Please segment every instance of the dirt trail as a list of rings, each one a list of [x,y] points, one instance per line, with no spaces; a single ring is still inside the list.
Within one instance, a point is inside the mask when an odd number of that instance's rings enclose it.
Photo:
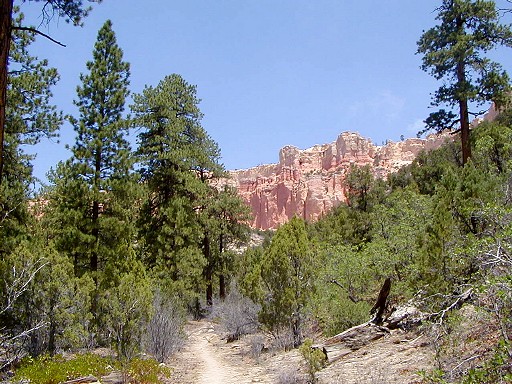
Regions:
[[[238,343],[227,344],[215,331],[212,323],[205,321],[190,321],[185,328],[188,336],[185,348],[177,355],[170,364],[174,369],[173,374],[169,383],[182,384],[194,383],[203,384],[236,384],[257,383],[270,384],[274,382],[264,367],[241,353],[241,349]]]
[[[297,350],[275,353],[263,353],[257,361],[250,357],[250,336],[234,343],[227,343],[216,330],[213,323],[206,321],[189,322],[186,327],[188,339],[183,350],[176,354],[170,364],[174,372],[166,384],[250,384],[254,383],[273,384],[280,382],[295,383],[305,383],[306,376],[304,362]],[[425,337],[412,332],[393,331],[388,336],[373,342],[329,365],[316,375],[321,384],[360,384],[391,383],[396,384],[421,382],[417,371],[434,368],[433,353]],[[285,373],[286,380],[282,380]]]

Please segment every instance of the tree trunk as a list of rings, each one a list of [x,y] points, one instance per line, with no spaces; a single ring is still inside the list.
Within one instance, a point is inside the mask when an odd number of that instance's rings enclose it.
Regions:
[[[219,276],[219,297],[223,302],[226,296],[226,287],[225,276],[222,272]],[[219,237],[219,250],[220,260],[224,260],[222,259],[223,247],[224,247],[223,242],[224,244],[223,237],[224,237],[222,233],[221,233]],[[221,271],[224,264],[224,263],[221,262]]]
[[[391,279],[387,278],[384,283],[379,293],[376,303],[370,311],[371,314],[376,312],[374,319],[371,321],[376,324],[381,324],[383,319],[382,316],[386,308],[387,298],[390,292],[391,286]]]
[[[219,277],[219,294],[220,300],[224,301],[224,300],[226,296],[226,285],[225,278],[224,274],[220,274]]]
[[[90,260],[90,268],[94,278],[97,284],[98,258],[98,247],[100,239],[99,223],[100,209],[100,204],[96,195],[93,202],[92,223],[92,234],[94,238],[95,243],[92,252]],[[102,158],[101,148],[96,148],[95,161],[94,188],[94,192],[97,193],[100,191],[100,183],[101,179],[100,174],[101,170]]]
[[[465,165],[471,156],[470,135],[470,126],[468,108],[468,102],[466,94],[467,81],[465,71],[465,63],[463,58],[459,57],[457,65],[457,87],[461,95],[458,100],[459,106],[460,127],[461,133],[462,159],[462,164]],[[459,15],[456,20],[458,30],[462,34],[464,34],[464,22],[461,16]]]
[[[4,137],[6,118],[7,90],[8,66],[8,62],[10,47],[12,30],[11,26],[12,20],[13,0],[2,0],[0,3],[0,186],[2,182],[4,165]]]
[[[462,164],[465,165],[471,157],[470,132],[470,127],[467,100],[460,100],[459,103],[460,114],[461,128],[461,134],[462,156]]]
[[[98,252],[97,248],[99,241],[99,201],[93,201],[92,224],[93,225],[92,232],[95,242],[94,246],[91,253],[90,262],[90,269],[93,275],[96,276],[96,272],[98,271]],[[94,277],[95,280],[97,280],[97,277]]]
[[[207,262],[204,272],[204,277],[207,285],[206,292],[206,305],[209,306],[213,305],[213,262],[211,252],[209,237],[206,233],[203,240],[203,254]]]

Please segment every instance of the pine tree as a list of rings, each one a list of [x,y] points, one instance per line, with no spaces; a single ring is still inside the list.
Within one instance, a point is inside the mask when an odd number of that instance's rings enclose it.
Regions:
[[[198,106],[199,101],[196,96],[196,88],[188,84],[180,75],[174,74],[164,78],[156,87],[146,87],[141,94],[135,95],[132,110],[135,114],[135,124],[143,130],[139,135],[139,151],[142,179],[148,189],[148,194],[142,208],[140,225],[144,248],[144,260],[170,283],[172,290],[188,299],[197,298],[198,289],[202,284],[202,275],[205,264],[204,253],[209,253],[210,242],[199,221],[198,214],[202,209],[202,205],[211,188],[208,181],[222,174],[222,168],[219,164],[219,151],[217,145],[207,134],[200,124],[202,116]]]
[[[79,119],[71,119],[78,136],[72,149],[73,157],[65,163],[59,164],[51,179],[56,185],[54,189],[52,205],[54,209],[59,248],[73,257],[77,275],[90,270],[98,280],[98,271],[103,271],[107,268],[122,269],[123,259],[133,257],[133,239],[135,232],[135,211],[134,206],[139,189],[133,171],[133,160],[130,147],[126,137],[128,130],[128,123],[123,117],[129,82],[129,64],[123,61],[122,51],[117,44],[111,21],[106,21],[99,31],[93,54],[93,60],[87,63],[88,74],[81,74],[82,85],[77,88],[78,98],[75,102],[79,109],[80,114]],[[110,277],[114,278],[115,272]]]
[[[10,53],[10,71],[7,90],[7,122],[5,129],[3,160],[3,182],[0,186],[0,255],[13,249],[18,237],[26,233],[26,225],[29,218],[29,213],[27,209],[28,198],[33,194],[32,186],[34,182],[32,174],[32,164],[33,156],[26,154],[23,150],[23,146],[36,144],[44,137],[54,137],[63,120],[62,115],[50,101],[52,95],[51,88],[59,79],[57,72],[54,68],[49,68],[46,60],[41,60],[30,55],[28,51],[30,45],[34,40],[33,34],[25,31],[14,31],[12,46]],[[16,26],[21,24],[24,16],[20,13],[13,22]]]
[[[48,38],[50,37],[32,27],[22,26],[16,16],[17,9],[14,5],[14,0],[5,0],[0,3],[0,185],[2,184],[4,172],[5,151],[6,129],[8,119],[6,111],[8,107],[8,73],[9,57],[12,56],[12,40],[15,39],[17,32],[30,31],[32,37],[37,33]],[[75,25],[80,25],[83,18],[87,15],[91,8],[83,6],[82,0],[45,0],[42,10],[43,21],[47,22],[55,16],[63,17],[67,22],[71,22]],[[99,2],[102,0],[90,0]],[[34,0],[37,2],[44,0]],[[13,49],[17,49],[16,44]]]
[[[249,231],[247,224],[249,217],[249,207],[242,201],[235,188],[226,185],[219,189],[211,187],[210,193],[203,201],[200,217],[200,221],[203,228],[203,254],[207,263],[204,270],[204,276],[206,284],[206,305],[213,305],[213,277],[219,277],[219,298],[224,299],[226,295],[226,279],[231,274],[233,267],[233,254],[227,247],[247,240]]]
[[[510,25],[499,24],[499,15],[494,1],[480,0],[444,0],[438,10],[437,20],[441,23],[423,34],[418,42],[418,53],[423,54],[422,69],[438,80],[443,80],[443,85],[434,93],[432,105],[436,107],[446,103],[451,109],[457,109],[457,114],[450,110],[441,109],[431,114],[426,120],[427,128],[419,134],[432,129],[440,131],[460,124],[463,165],[471,156],[469,115],[479,113],[468,110],[473,102],[477,108],[486,102],[493,101],[500,105],[504,104],[510,91],[509,78],[499,65],[483,55],[499,45],[512,46],[512,31]]]

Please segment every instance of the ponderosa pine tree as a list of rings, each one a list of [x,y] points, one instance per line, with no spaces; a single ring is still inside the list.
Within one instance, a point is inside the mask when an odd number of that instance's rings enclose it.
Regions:
[[[482,0],[443,0],[442,4],[437,10],[440,24],[423,33],[418,43],[418,53],[423,54],[422,69],[438,80],[443,80],[443,84],[433,95],[432,105],[437,107],[444,104],[449,106],[450,110],[441,109],[431,114],[426,120],[426,129],[418,133],[421,134],[432,129],[439,131],[450,129],[459,124],[462,148],[462,161],[464,165],[471,156],[469,116],[484,113],[468,110],[473,103],[476,109],[486,102],[493,101],[499,106],[505,103],[510,91],[509,78],[500,65],[487,58],[485,54],[499,45],[512,46],[512,26],[499,24],[499,15],[494,1]]]
[[[33,35],[37,33],[48,38],[50,37],[32,27],[22,26],[15,17],[15,13],[14,0],[5,0],[0,3],[0,185],[2,184],[5,153],[4,152],[5,128],[6,126],[7,106],[8,70],[10,52],[12,45],[12,39],[16,31],[30,31]],[[54,16],[63,17],[67,22],[71,22],[75,25],[80,25],[82,19],[90,12],[90,7],[83,7],[83,0],[33,0],[36,2],[44,2],[42,9],[42,14],[44,22],[49,22]],[[91,2],[101,2],[101,0],[88,0]]]
[[[213,305],[213,277],[219,277],[219,298],[224,299],[226,295],[226,275],[231,273],[233,266],[233,253],[228,250],[228,246],[248,240],[249,228],[247,224],[249,217],[249,207],[243,202],[235,188],[226,185],[219,189],[212,186],[209,194],[203,201],[200,217],[200,221],[203,228],[203,253],[207,263],[204,270],[204,276],[206,284],[206,305]]]
[[[106,268],[121,269],[124,259],[133,257],[133,237],[135,233],[135,201],[139,189],[136,177],[133,173],[133,159],[128,141],[126,140],[129,124],[123,117],[129,82],[129,64],[123,60],[123,54],[118,44],[110,21],[106,21],[99,31],[93,54],[93,61],[86,63],[89,73],[80,75],[82,83],[77,89],[78,98],[75,102],[79,109],[79,119],[71,119],[78,137],[72,149],[73,157],[65,163],[60,164],[51,179],[56,184],[52,196],[53,217],[57,234],[59,249],[67,252],[74,260],[75,270],[78,275],[89,270],[97,280],[97,272]],[[115,278],[115,273],[111,273],[111,278]]]
[[[209,235],[204,233],[198,216],[205,198],[209,193],[211,187],[207,181],[222,172],[222,167],[218,164],[219,152],[217,145],[207,134],[200,124],[202,116],[198,106],[199,101],[196,96],[196,87],[189,84],[179,75],[174,74],[164,78],[156,87],[147,86],[141,94],[134,95],[132,109],[135,114],[134,123],[143,130],[139,135],[139,151],[142,179],[149,192],[142,208],[140,223],[140,234],[144,244],[143,257],[146,263],[170,284],[170,289],[188,300],[197,298],[198,290],[202,285],[202,276],[205,265],[204,248],[210,246],[210,241],[203,240]]]
[[[0,186],[0,255],[13,249],[18,237],[27,231],[27,221],[29,217],[27,206],[29,196],[34,192],[31,188],[34,182],[31,163],[33,156],[29,155],[23,151],[23,146],[36,144],[44,137],[54,137],[63,120],[62,115],[50,101],[52,95],[51,88],[59,79],[57,72],[54,68],[49,68],[46,60],[41,60],[30,55],[28,51],[30,45],[34,40],[34,35],[26,31],[14,31],[12,45],[10,52],[10,70],[7,89],[7,121],[5,128],[3,159],[4,163],[3,174],[4,181]],[[19,14],[14,21],[14,25],[20,25],[23,20],[23,15]]]
[[[219,219],[218,249],[219,253],[218,269],[219,285],[219,297],[223,300],[226,296],[226,274],[231,274],[234,267],[234,262],[232,259],[233,254],[228,249],[228,245],[239,244],[245,242],[249,239],[249,228],[248,223],[251,215],[249,206],[243,201],[234,187],[225,186],[219,193],[217,203],[214,209],[215,214]]]

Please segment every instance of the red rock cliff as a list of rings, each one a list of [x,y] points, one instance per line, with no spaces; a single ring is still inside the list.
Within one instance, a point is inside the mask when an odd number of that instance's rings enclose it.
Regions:
[[[316,220],[334,207],[346,201],[345,179],[351,164],[363,165],[368,164],[372,166],[375,176],[383,178],[412,161],[422,149],[428,150],[439,147],[446,140],[447,136],[430,136],[426,139],[407,139],[398,143],[390,142],[383,146],[376,146],[368,139],[364,138],[357,133],[343,132],[332,144],[316,145],[303,151],[290,145],[280,149],[279,164],[262,165],[245,170],[230,171],[231,179],[229,183],[237,187],[240,194],[252,208],[253,216],[252,227],[259,229],[274,229],[296,215],[308,220]]]

